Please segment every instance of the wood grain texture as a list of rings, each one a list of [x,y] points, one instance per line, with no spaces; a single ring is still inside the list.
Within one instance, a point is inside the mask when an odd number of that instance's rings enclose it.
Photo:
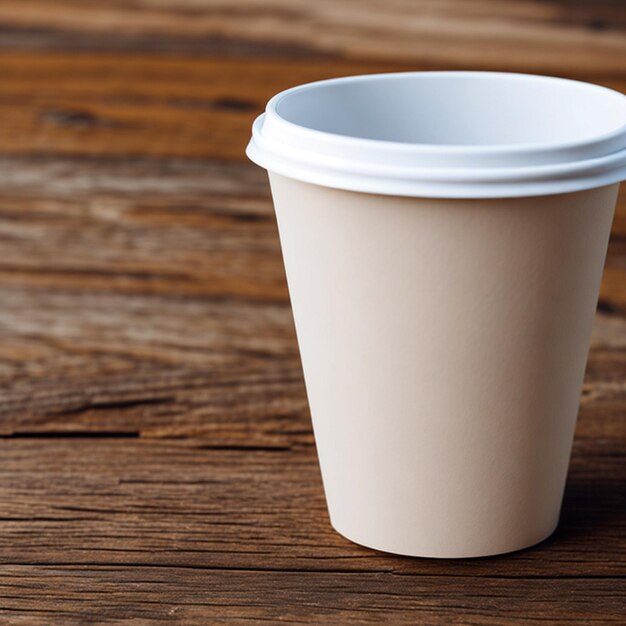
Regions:
[[[480,68],[551,73],[594,81],[626,92],[626,9],[622,1],[454,0],[215,1],[203,0],[116,2],[0,0],[0,605],[1,624],[305,623],[370,624],[623,624],[626,619],[626,193],[619,201],[595,325],[561,522],[556,534],[538,547],[502,557],[454,561],[394,557],[356,546],[333,532],[328,522],[266,175],[243,157],[251,122],[274,92],[296,83],[352,73],[416,69]]]
[[[103,567],[45,566],[26,568],[15,566],[5,571],[11,582],[4,592],[6,609],[0,611],[3,618],[9,620],[31,608],[24,600],[24,589],[37,589],[37,608],[31,612],[38,624],[72,623],[80,619],[109,624],[123,623],[148,624],[174,622],[200,626],[208,623],[271,623],[302,624],[304,613],[308,623],[392,624],[526,624],[547,621],[545,616],[550,614],[549,624],[623,624],[622,595],[616,594],[613,579],[565,579],[547,587],[544,579],[534,579],[516,587],[504,578],[406,576],[380,572],[357,572],[221,571],[186,568],[136,566],[131,568],[112,565]],[[94,603],[87,600],[91,586],[98,586],[102,591]],[[590,594],[599,600],[591,609],[585,600]]]
[[[621,0],[568,1],[512,0],[388,0],[383,3],[372,0],[238,0],[183,0],[173,3],[156,0],[101,2],[76,0],[58,0],[54,4],[43,0],[3,0],[0,4],[0,31],[6,47],[90,48],[207,53],[237,54],[248,57],[254,54],[312,56],[401,61],[426,65],[471,66],[483,68],[506,68],[530,71],[559,72],[565,67],[572,71],[597,74],[624,73],[626,14]]]
[[[4,154],[140,155],[196,157],[243,160],[252,121],[263,109],[267,100],[276,92],[299,83],[351,74],[416,69],[413,65],[399,62],[338,60],[334,61],[252,58],[193,57],[88,53],[75,54],[64,52],[5,52],[0,52],[0,113],[5,121],[0,130]],[[626,91],[626,71],[584,75],[573,69],[558,72],[572,78],[583,77],[621,91]],[[619,62],[626,59],[626,49]]]

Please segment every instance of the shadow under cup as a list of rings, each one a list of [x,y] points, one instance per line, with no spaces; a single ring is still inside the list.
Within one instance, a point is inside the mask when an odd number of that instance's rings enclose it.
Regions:
[[[592,325],[618,187],[626,172],[626,97],[602,87],[554,78],[479,72],[440,72],[376,75],[324,81],[291,89],[273,98],[255,125],[248,155],[269,172],[327,503],[333,527],[351,540],[373,548],[406,555],[437,557],[483,556],[521,549],[547,538],[558,522]]]

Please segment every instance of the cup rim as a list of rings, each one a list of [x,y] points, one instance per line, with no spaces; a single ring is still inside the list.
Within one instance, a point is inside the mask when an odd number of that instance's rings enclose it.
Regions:
[[[311,82],[282,91],[270,99],[263,114],[255,121],[247,155],[256,163],[269,170],[308,182],[349,190],[384,194],[435,197],[501,197],[559,193],[616,183],[626,178],[626,95],[603,86],[565,78],[504,72],[438,71],[434,72],[400,72],[351,76]],[[515,143],[479,143],[467,144],[406,142],[328,132],[293,122],[281,114],[280,105],[292,96],[332,85],[397,80],[418,80],[424,79],[514,81],[543,82],[595,93],[617,101],[624,110],[624,123],[604,132],[566,141]]]
[[[604,86],[568,78],[522,73],[486,71],[426,71],[378,73],[346,76],[309,82],[289,88],[273,96],[267,103],[265,112],[277,116],[284,125],[289,126],[292,132],[305,136],[322,135],[329,141],[348,141],[365,144],[393,145],[395,149],[408,151],[417,147],[443,153],[447,152],[472,153],[476,152],[501,153],[513,151],[522,152],[529,152],[547,147],[557,149],[590,144],[623,135],[626,131],[626,122],[610,131],[596,135],[587,139],[556,142],[548,142],[496,144],[441,144],[422,142],[402,142],[339,134],[312,128],[289,121],[277,111],[279,104],[291,95],[312,90],[321,86],[359,82],[384,81],[408,77],[453,78],[457,77],[504,78],[508,79],[570,84],[582,89],[604,93],[608,96],[622,99],[626,107],[626,95]]]

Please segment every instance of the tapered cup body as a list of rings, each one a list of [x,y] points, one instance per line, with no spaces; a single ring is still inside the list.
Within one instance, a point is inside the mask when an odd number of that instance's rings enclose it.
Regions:
[[[326,188],[270,173],[281,243],[330,519],[337,531],[359,544],[399,554],[434,557],[469,557],[508,552],[534,544],[550,535],[558,523],[592,326],[618,185],[566,194],[526,198],[455,200],[384,196]]]

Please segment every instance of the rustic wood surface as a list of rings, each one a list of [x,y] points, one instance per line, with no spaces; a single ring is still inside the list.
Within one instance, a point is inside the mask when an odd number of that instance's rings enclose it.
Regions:
[[[551,73],[598,82],[626,92],[626,6],[622,1],[456,0],[221,0],[86,2],[82,0],[0,0],[0,624],[239,623],[602,624],[626,624],[626,424],[626,192],[618,207],[595,327],[561,524],[555,535],[536,548],[497,558],[451,561],[394,557],[354,545],[331,531],[325,508],[266,176],[242,155],[252,120],[272,93],[299,82],[351,73],[410,69],[475,68]]]

